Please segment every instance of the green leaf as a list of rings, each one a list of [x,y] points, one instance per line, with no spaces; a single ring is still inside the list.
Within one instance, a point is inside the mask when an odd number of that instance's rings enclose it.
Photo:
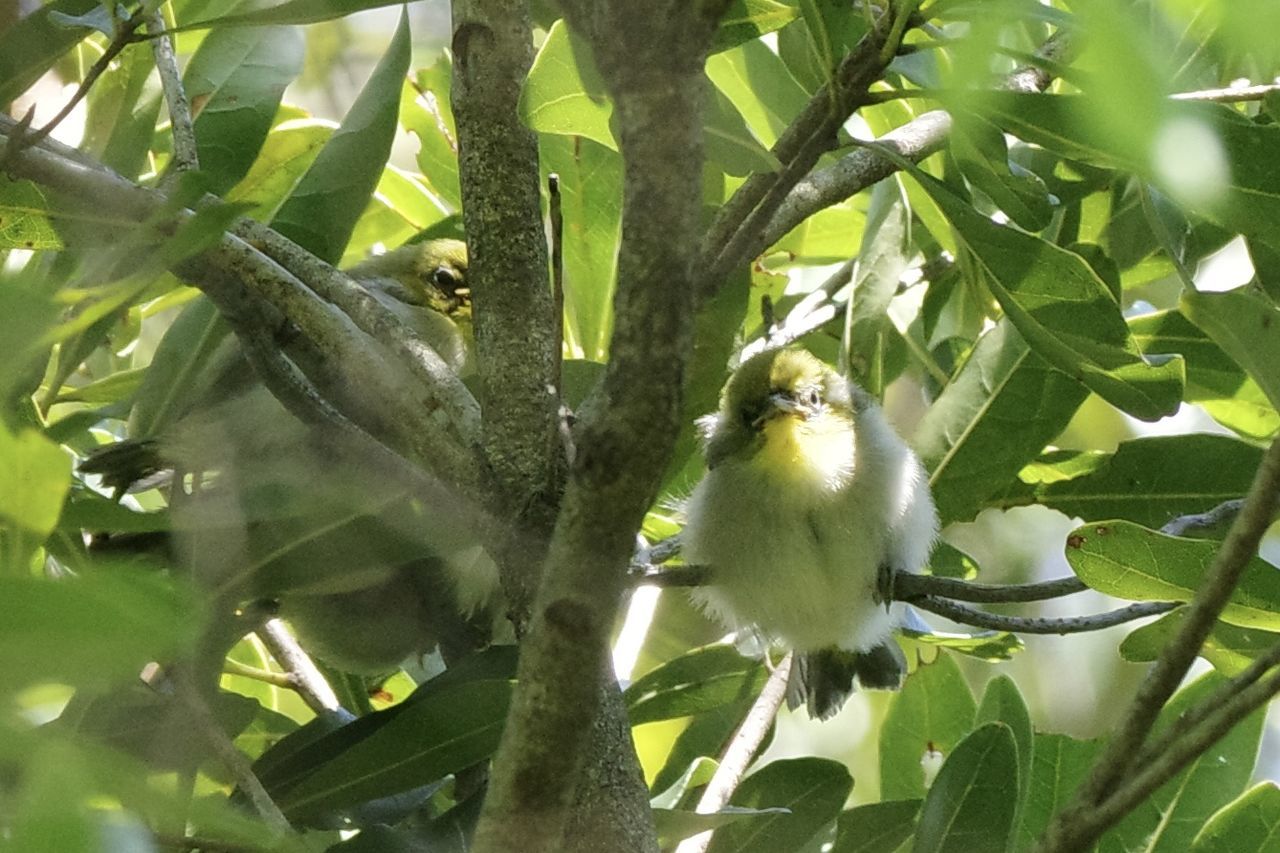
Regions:
[[[1013,680],[1007,675],[1002,674],[988,682],[975,716],[975,725],[991,722],[999,722],[1008,726],[1013,736],[1017,750],[1018,783],[1017,800],[1019,816],[1015,818],[1014,827],[1020,823],[1020,813],[1027,798],[1033,762],[1034,740],[1031,717],[1025,701]]]
[[[397,713],[373,732],[299,780],[298,784],[276,797],[281,807],[290,817],[303,818],[410,790],[487,759],[498,745],[514,683],[500,679],[476,679],[442,689],[418,700],[405,702]]]
[[[49,220],[49,207],[41,188],[31,181],[10,179],[7,175],[0,175],[0,249],[29,249],[33,250],[62,248],[63,242]]]
[[[983,99],[990,117],[1009,132],[1068,157],[1132,172],[1150,179],[1185,206],[1234,231],[1256,236],[1275,246],[1280,244],[1280,145],[1280,127],[1254,124],[1222,105],[1181,102],[1162,102],[1160,118],[1141,130],[1149,145],[1132,145],[1094,120],[1106,99],[1092,96],[997,92]],[[1174,162],[1161,160],[1162,153],[1176,146],[1197,150],[1198,169],[1178,168]]]
[[[708,853],[774,853],[785,850],[799,850],[839,814],[854,782],[842,763],[818,758],[797,758],[773,761],[746,778],[731,797],[730,805],[742,808],[763,809],[785,809],[790,813],[775,813],[754,819],[748,823],[731,824],[716,831],[707,849]]]
[[[45,681],[99,688],[132,679],[148,661],[171,660],[194,641],[202,625],[189,598],[174,588],[170,580],[156,574],[103,569],[81,577],[59,580],[10,577],[0,578],[0,694]]]
[[[950,139],[951,151],[966,178],[1014,222],[1027,231],[1040,231],[1049,225],[1053,211],[1045,184],[1037,176],[1011,163],[1005,138],[997,127],[962,113],[958,117]]]
[[[1068,536],[1067,558],[1074,572],[1092,588],[1110,595],[1136,601],[1190,601],[1202,584],[1204,576],[1220,546],[1217,542],[1167,536],[1128,521],[1101,521],[1079,527]],[[1280,571],[1266,561],[1252,557],[1221,618],[1235,625],[1280,632]]]
[[[249,12],[230,14],[181,25],[174,30],[183,31],[216,27],[241,27],[275,25],[291,25],[310,24],[339,19],[360,11],[402,5],[403,0],[288,0],[284,3]]]
[[[1198,404],[1220,423],[1237,432],[1253,438],[1267,438],[1280,428],[1280,415],[1254,380],[1204,332],[1175,309],[1143,315],[1130,320],[1130,329],[1141,349],[1150,352],[1179,352],[1187,362],[1186,400]]]
[[[1244,628],[1218,620],[1199,650],[1199,655],[1209,662],[1221,673],[1228,676],[1236,675],[1277,642],[1277,634],[1267,631]],[[1174,634],[1179,630],[1185,618],[1187,608],[1179,608],[1148,624],[1134,630],[1120,643],[1119,652],[1125,660],[1142,663],[1154,661]]]
[[[932,663],[920,666],[907,680],[902,690],[893,697],[880,733],[879,755],[882,799],[913,799],[923,797],[926,791],[921,760],[930,748],[948,754],[972,728],[976,707],[972,694],[955,661],[947,653],[940,653]]]
[[[1260,292],[1246,287],[1220,293],[1184,292],[1179,306],[1189,320],[1198,326],[1244,369],[1265,392],[1273,408],[1280,409],[1280,308]]]
[[[835,841],[828,853],[895,853],[913,833],[922,800],[892,800],[858,806],[842,813],[837,822],[837,831]]]
[[[772,0],[734,0],[720,19],[712,41],[712,54],[755,40],[765,34],[778,30],[797,17],[798,11],[792,6]]]
[[[322,149],[316,160],[272,221],[272,227],[324,260],[334,264],[340,259],[357,221],[378,182],[396,131],[400,88],[410,60],[410,37],[407,12],[402,12],[399,24],[386,52],[351,107],[338,130]]]
[[[26,90],[65,53],[89,34],[88,27],[70,27],[63,23],[66,16],[76,17],[88,14],[101,6],[96,0],[53,0],[34,9],[13,23],[0,34],[0,103],[7,104]]]
[[[828,81],[840,61],[859,41],[867,29],[867,18],[865,13],[851,5],[837,0],[800,0],[799,5],[808,33],[813,65],[824,83]]]
[[[25,429],[13,434],[0,422],[0,521],[41,541],[53,530],[71,483],[71,457],[37,430]]]
[[[760,662],[743,656],[730,645],[713,645],[695,649],[652,670],[629,686],[623,696],[633,726],[654,721],[688,716],[722,706],[755,698],[769,676]]]
[[[1013,836],[1017,798],[1011,790],[1011,782],[1018,780],[1018,752],[1013,733],[1005,723],[995,722],[980,726],[962,740],[946,760],[926,797],[921,812],[912,853],[970,853],[974,851],[1005,851]]]
[[[544,133],[582,136],[616,152],[619,148],[610,126],[613,108],[601,79],[590,57],[590,48],[566,26],[563,20],[558,20],[550,29],[534,60],[520,96],[518,108],[519,115],[531,129]]]
[[[1036,733],[1033,738],[1033,758],[1027,798],[1023,809],[1018,839],[1020,849],[1029,849],[1047,828],[1050,818],[1070,802],[1080,784],[1085,780],[1101,747],[1100,741],[1077,740],[1065,735]]]
[[[742,823],[765,817],[790,814],[790,810],[783,808],[751,809],[730,806],[713,813],[705,814],[687,810],[658,808],[652,809],[659,845],[666,848],[685,838],[722,827],[732,823]]]
[[[913,444],[930,473],[930,485],[943,523],[970,519],[1063,429],[1087,396],[1087,390],[1030,350],[1008,319],[1003,319],[981,337],[969,357],[919,422]]]
[[[772,145],[800,111],[809,96],[791,76],[776,53],[761,41],[749,41],[733,49],[708,57],[706,73],[720,91],[731,101],[758,139],[766,145]]]
[[[1057,451],[1031,464],[1021,473],[1022,483],[999,502],[1003,506],[1037,504],[1051,507],[1067,515],[1086,519],[1121,518],[1150,527],[1159,527],[1178,516],[1204,512],[1226,501],[1245,496],[1263,455],[1260,448],[1228,436],[1194,433],[1181,435],[1145,437],[1122,442],[1114,453]]]
[[[1280,790],[1274,782],[1266,781],[1258,784],[1214,814],[1195,837],[1191,849],[1192,853],[1265,853],[1274,849],[1280,838]]]
[[[1013,655],[1024,650],[1025,646],[1022,640],[1015,634],[1007,632],[985,631],[976,631],[972,633],[963,633],[932,631],[926,632],[905,628],[900,633],[916,642],[939,648],[945,648],[983,661],[1000,661],[1012,659]]]
[[[130,418],[130,437],[144,438],[156,435],[188,411],[192,403],[211,379],[206,368],[214,359],[224,341],[228,341],[229,328],[209,299],[202,296],[186,305],[162,337],[140,386]]]
[[[82,386],[67,389],[58,394],[56,403],[80,402],[98,405],[124,401],[134,394],[142,382],[147,368],[136,368],[118,371],[98,380]]]
[[[857,262],[853,272],[853,289],[847,305],[843,343],[850,376],[875,397],[882,397],[885,384],[883,360],[887,334],[891,327],[887,312],[900,280],[908,265],[910,249],[910,213],[900,186],[895,179],[879,182],[872,191]]]
[[[781,163],[755,136],[731,100],[710,83],[705,86],[709,91],[704,115],[705,149],[708,164],[734,177],[745,177],[755,172],[772,172],[781,169]]]
[[[1182,399],[1185,366],[1175,355],[1148,361],[1138,350],[1111,291],[1081,257],[1033,235],[992,222],[944,184],[903,160],[919,183],[944,211],[972,256],[990,290],[1029,345],[1054,366],[1078,380],[1116,406],[1140,419],[1151,421],[1174,413]]]
[[[407,130],[418,136],[420,148],[416,158],[419,169],[432,190],[455,211],[461,208],[461,194],[458,177],[456,124],[450,107],[452,66],[449,55],[443,53],[431,67],[417,71],[411,82],[405,84],[399,118]]]
[[[57,529],[79,535],[84,530],[118,533],[146,533],[170,530],[169,512],[165,511],[138,512],[88,489],[82,487],[74,490],[66,502],[57,525]]]
[[[291,27],[263,27],[259,28],[219,28],[207,35],[187,66],[184,76],[184,84],[196,115],[195,129],[200,168],[211,180],[210,191],[222,195],[247,174],[266,138],[286,87],[301,72],[304,46],[300,31]]]
[[[302,176],[309,170],[335,130],[330,122],[318,120],[292,120],[272,128],[247,174],[225,195],[228,201],[249,205],[246,215],[259,220],[270,220],[294,190]]]
[[[1265,709],[1260,709],[1235,726],[1184,770],[1146,799],[1119,824],[1101,839],[1098,846],[1099,853],[1116,853],[1136,849],[1159,853],[1182,853],[1190,848],[1193,839],[1213,813],[1240,794],[1251,780],[1265,718]],[[1162,710],[1155,728],[1157,735],[1176,723],[1186,713],[1224,685],[1226,678],[1210,673],[1182,689]]]
[[[622,158],[617,152],[586,139],[544,135],[539,140],[544,169],[559,174],[562,211],[566,224],[562,245],[565,282],[565,333],[567,345],[587,360],[606,361],[612,326],[612,305],[621,223]]]

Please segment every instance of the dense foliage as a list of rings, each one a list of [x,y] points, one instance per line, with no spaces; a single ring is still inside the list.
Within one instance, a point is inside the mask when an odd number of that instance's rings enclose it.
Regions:
[[[352,418],[450,491],[389,520],[386,506],[414,488],[317,477],[298,495],[245,494],[232,515],[179,507],[200,493],[199,472],[120,497],[77,463],[119,437],[158,437],[188,412],[221,342],[269,316],[278,342],[321,328],[259,273],[226,261],[232,245],[267,255],[311,286],[307,271],[257,242],[242,217],[267,225],[325,263],[343,267],[412,239],[464,236],[450,49],[421,50],[408,8],[337,126],[296,105],[291,85],[337,72],[308,66],[351,32],[347,18],[381,0],[292,0],[270,8],[247,0],[170,0],[157,13],[175,34],[200,168],[184,170],[150,43],[156,4],[51,0],[0,31],[0,103],[55,80],[88,86],[83,103],[57,130],[84,127],[75,148],[29,138],[41,125],[0,124],[0,717],[0,844],[23,850],[467,850],[516,683],[515,648],[486,642],[376,677],[321,666],[342,708],[317,711],[299,698],[297,674],[252,631],[270,616],[261,601],[343,588],[346,573],[417,554],[402,531],[441,516],[467,525],[468,469],[395,431],[411,393],[372,383],[358,403],[385,407],[385,417]],[[703,217],[731,254],[706,253],[678,438],[642,531],[649,544],[679,532],[678,502],[703,470],[693,419],[710,410],[740,348],[796,340],[896,405],[905,435],[926,464],[944,527],[1020,506],[1046,506],[1080,522],[1055,548],[1087,587],[1128,602],[1192,602],[1219,557],[1226,526],[1185,522],[1245,497],[1280,424],[1280,94],[1280,10],[1265,0],[893,2],[877,7],[834,0],[735,0],[721,18],[704,65]],[[1002,673],[974,692],[967,660],[1006,661],[1023,651],[1018,633],[1045,627],[947,611],[970,627],[911,625],[902,638],[914,666],[902,692],[859,709],[872,718],[853,765],[808,755],[759,763],[716,814],[695,814],[704,785],[769,678],[770,666],[730,645],[676,590],[665,590],[639,636],[616,625],[626,704],[663,848],[711,828],[710,851],[998,851],[1031,849],[1089,773],[1104,744],[1041,730],[1015,680]],[[1207,719],[1216,733],[1100,830],[1099,850],[1270,851],[1280,830],[1280,788],[1254,776],[1266,702],[1277,689],[1280,576],[1255,544],[1199,655],[1216,669],[1153,707],[1155,743],[1169,753]],[[535,58],[519,93],[519,119],[536,134],[545,206],[556,208],[564,362],[556,382],[568,409],[606,406],[598,387],[611,353],[627,171],[613,88],[592,59],[599,39],[533,3]],[[1117,652],[1129,661],[1155,661],[1188,620],[1188,608],[1151,607]],[[502,407],[471,379],[442,395],[440,434]],[[1157,423],[1190,405],[1212,418],[1213,432],[1123,427],[1126,441],[1091,436],[1091,424]],[[971,581],[994,576],[953,545],[940,545],[932,574]],[[853,112],[798,147],[791,130],[846,95]],[[215,555],[245,539],[240,564],[215,566],[153,543],[170,535]],[[318,356],[361,385],[359,343]],[[274,306],[254,321],[227,308],[236,286]],[[761,176],[779,182],[745,208],[740,201]],[[378,629],[394,631],[394,602],[378,602]],[[393,141],[409,138],[417,159],[392,157]],[[1212,710],[1247,695],[1230,720]]]

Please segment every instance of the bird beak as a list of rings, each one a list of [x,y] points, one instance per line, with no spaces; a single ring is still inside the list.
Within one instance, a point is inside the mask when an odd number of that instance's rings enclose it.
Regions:
[[[767,398],[767,408],[756,420],[753,425],[758,428],[768,421],[776,417],[790,415],[798,415],[802,414],[800,407],[789,395],[782,393],[774,393]]]

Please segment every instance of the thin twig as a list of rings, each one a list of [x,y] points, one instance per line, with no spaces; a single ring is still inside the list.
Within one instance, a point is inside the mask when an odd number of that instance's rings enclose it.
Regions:
[[[1087,848],[1102,830],[1089,819],[1129,777],[1143,771],[1134,764],[1158,714],[1175,691],[1203,645],[1253,556],[1280,503],[1280,439],[1274,440],[1264,456],[1243,507],[1219,549],[1183,619],[1180,631],[1169,641],[1145,679],[1122,722],[1096,762],[1088,780],[1082,785],[1071,804],[1054,816],[1037,849],[1043,853],[1056,853]]]
[[[1244,504],[1243,499],[1235,499],[1226,501],[1203,513],[1186,515],[1174,518],[1161,527],[1161,533],[1172,536],[1183,536],[1194,530],[1212,529],[1233,519],[1239,514]]]
[[[1264,679],[1244,688],[1213,708],[1199,723],[1171,742],[1160,752],[1144,751],[1140,760],[1134,762],[1134,772],[1104,801],[1088,811],[1076,827],[1077,837],[1096,838],[1109,827],[1113,826],[1227,734],[1248,716],[1262,708],[1280,691],[1280,669]],[[1089,848],[1087,840],[1083,846],[1058,849],[1080,850]]]
[[[756,700],[748,711],[720,758],[718,766],[696,806],[696,812],[700,814],[712,814],[724,808],[741,782],[755,755],[767,734],[785,698],[787,686],[793,662],[793,653],[788,652],[774,668]],[[676,849],[676,853],[704,853],[712,840],[712,830],[684,839]]]
[[[959,601],[982,603],[1012,603],[1042,601],[1061,597],[1089,589],[1079,578],[1073,576],[1047,581],[1023,584],[986,584],[932,575],[898,572],[894,581],[894,599],[912,602],[921,597],[942,597]]]
[[[11,146],[5,153],[4,162],[26,149],[42,142],[63,122],[87,95],[97,80],[124,49],[131,44],[141,40],[135,33],[145,20],[140,14],[136,13],[118,24],[118,29],[100,56],[87,71],[75,93],[56,115],[34,133],[17,135],[11,141]]]
[[[1180,606],[1177,602],[1142,602],[1104,613],[1086,616],[1053,618],[1037,617],[1021,617],[990,613],[945,599],[928,596],[911,599],[912,605],[960,623],[987,629],[1020,633],[1061,635],[1097,631],[1134,620],[1167,612]]]
[[[289,822],[255,774],[247,757],[238,750],[216,719],[186,672],[177,668],[172,673],[179,696],[191,715],[199,732],[207,741],[219,759],[235,780],[237,785],[247,796],[254,809],[267,825],[282,833],[292,831]]]
[[[1210,89],[1179,93],[1169,96],[1174,100],[1219,103],[1245,102],[1262,100],[1269,94],[1280,92],[1280,83]]]
[[[562,201],[559,176],[555,172],[547,176],[549,203],[551,281],[553,292],[555,333],[554,338],[563,349],[564,300],[563,237],[563,222]],[[562,400],[562,377],[559,369],[555,378],[556,393]]]
[[[152,38],[152,49],[169,113],[173,143],[173,157],[172,161],[174,173],[198,170],[199,164],[196,139],[190,106],[177,64],[172,34],[165,32],[166,27],[161,6],[144,16],[148,33]]]
[[[290,682],[288,686],[295,690],[314,712],[338,710],[340,704],[332,688],[306,652],[301,647],[279,619],[270,619],[258,629],[257,634],[272,655],[285,671]]]

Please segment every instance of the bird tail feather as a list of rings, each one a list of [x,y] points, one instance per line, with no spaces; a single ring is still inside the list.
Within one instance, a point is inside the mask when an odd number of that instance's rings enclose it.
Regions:
[[[894,640],[888,639],[884,643],[864,651],[849,651],[833,647],[797,655],[788,686],[787,699],[788,707],[792,709],[805,705],[811,718],[825,720],[837,713],[859,684],[865,689],[895,690],[900,688],[907,669],[905,654]]]

